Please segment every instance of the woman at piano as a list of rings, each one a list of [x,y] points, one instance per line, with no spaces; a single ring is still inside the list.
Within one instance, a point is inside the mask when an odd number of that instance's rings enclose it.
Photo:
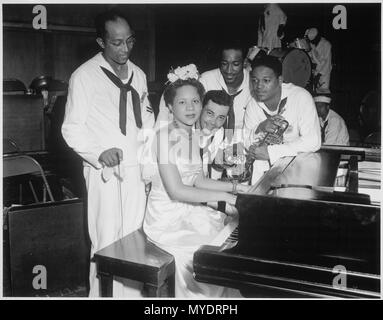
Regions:
[[[194,64],[173,70],[168,75],[168,84],[164,92],[164,97],[166,104],[173,115],[174,121],[165,126],[160,126],[155,135],[152,143],[147,143],[146,147],[155,162],[149,165],[147,160],[143,168],[143,179],[152,181],[143,227],[150,241],[162,248],[174,256],[176,268],[175,293],[176,297],[200,298],[211,297],[240,297],[239,291],[232,289],[198,282],[193,279],[193,254],[202,245],[209,244],[220,232],[232,217],[208,207],[203,203],[219,201],[223,201],[235,205],[237,192],[246,192],[250,186],[238,185],[227,182],[212,180],[204,177],[198,141],[199,137],[195,124],[201,114],[204,89],[198,78],[198,72]]]

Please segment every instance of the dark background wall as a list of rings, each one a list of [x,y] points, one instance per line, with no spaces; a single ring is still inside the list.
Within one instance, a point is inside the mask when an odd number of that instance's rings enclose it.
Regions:
[[[32,21],[36,14],[31,13],[36,4],[8,5],[3,5],[3,78],[16,78],[22,80],[27,86],[36,77],[42,75],[49,75],[61,80],[68,81],[71,74],[77,67],[97,53],[99,49],[95,41],[94,19],[99,13],[115,5],[75,4],[46,4],[48,30],[33,30]],[[135,51],[131,58],[149,74],[149,44],[151,28],[150,9],[145,5],[125,5],[120,8],[129,18],[140,40],[137,44]]]
[[[160,91],[166,80],[166,75],[169,68],[194,62],[202,72],[217,66],[217,47],[225,38],[236,38],[242,40],[244,48],[256,44],[258,19],[263,9],[263,4],[123,4],[117,6],[128,16],[137,32],[137,45],[133,51],[132,60],[146,72],[150,81],[157,83],[155,87]],[[5,4],[3,8],[3,78],[19,78],[28,86],[33,78],[40,75],[49,75],[67,82],[71,73],[83,62],[92,56],[98,51],[92,30],[94,17],[100,12],[115,5],[83,4],[46,4],[48,16],[48,31],[35,30],[31,27],[33,16],[32,11],[33,5],[26,4],[16,5]],[[335,30],[332,26],[334,4],[309,3],[301,4],[280,4],[288,17],[285,40],[302,36],[306,28],[315,26],[322,30],[324,36],[333,44],[333,54],[332,91],[336,97],[335,109],[344,117],[349,127],[357,126],[357,116],[361,100],[368,91],[381,87],[381,8],[381,4],[343,3],[347,10],[347,30]],[[15,27],[9,24],[21,23],[22,27]],[[69,27],[67,30],[63,32],[62,27]]]
[[[322,30],[323,35],[332,43],[333,51],[332,91],[335,96],[337,103],[334,107],[345,119],[349,126],[353,127],[357,126],[357,116],[360,103],[364,96],[369,90],[376,89],[381,90],[381,4],[343,3],[347,10],[347,30],[335,30],[332,26],[332,22],[335,15],[331,12],[335,4],[307,3],[305,4],[279,4],[288,17],[285,35],[285,40],[292,40],[297,37],[302,37],[306,29],[310,27],[316,27]],[[257,32],[258,20],[263,8],[263,4],[215,4],[213,5],[165,5],[156,7],[156,19],[157,63],[156,74],[158,80],[166,82],[166,73],[170,66],[177,66],[192,62],[196,63],[201,72],[217,66],[216,51],[217,46],[227,37],[241,39],[245,48],[257,43]]]

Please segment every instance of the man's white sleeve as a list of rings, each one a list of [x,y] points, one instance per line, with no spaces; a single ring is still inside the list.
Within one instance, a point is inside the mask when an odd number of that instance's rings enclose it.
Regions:
[[[322,48],[320,53],[318,52],[320,56],[318,58],[318,65],[316,68],[317,72],[323,74],[327,74],[329,69],[331,68],[331,44],[327,43],[325,44],[327,45]]]
[[[261,122],[263,121],[259,116],[257,112],[256,113],[257,106],[254,101],[250,101],[248,105],[245,112],[244,119],[243,134],[245,147],[248,148],[253,142],[254,133],[258,127]]]
[[[326,134],[325,144],[334,145],[349,145],[349,136],[347,128],[343,120],[339,118],[334,118],[331,122],[329,121]]]
[[[274,145],[268,146],[268,151],[270,159],[270,163],[272,164],[281,157],[288,156],[294,156],[301,152],[315,152],[321,147],[321,141],[320,126],[315,105],[311,95],[307,92],[302,92],[297,99],[295,106],[297,107],[298,131],[299,137],[294,141],[278,145]]]
[[[85,79],[83,75],[77,73],[72,76],[69,83],[68,94],[64,119],[62,127],[62,134],[67,144],[86,161],[96,168],[100,168],[102,167],[98,160],[100,154],[105,150],[98,144],[96,140],[91,137],[86,129],[86,123],[89,112],[91,112],[91,103],[93,95],[88,84],[92,79]]]

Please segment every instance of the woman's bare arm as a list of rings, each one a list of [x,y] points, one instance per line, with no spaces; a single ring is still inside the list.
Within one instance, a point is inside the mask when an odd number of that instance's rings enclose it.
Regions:
[[[159,134],[157,137],[157,146],[159,143],[161,147],[156,148],[158,151],[157,156],[159,171],[163,184],[169,196],[172,200],[199,203],[204,202],[225,201],[232,204],[235,204],[236,196],[228,192],[232,190],[229,183],[220,182],[216,184],[207,183],[205,186],[217,186],[219,190],[208,190],[197,187],[184,185],[172,154],[169,151],[173,145],[169,143],[168,135],[164,134]],[[195,179],[199,182],[203,181],[202,173]]]

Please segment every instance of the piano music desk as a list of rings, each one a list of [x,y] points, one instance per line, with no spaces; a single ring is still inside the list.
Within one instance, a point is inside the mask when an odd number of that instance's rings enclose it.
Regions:
[[[113,297],[113,277],[116,276],[137,281],[144,283],[144,290],[147,296],[152,297],[174,297],[175,265],[173,256],[149,241],[142,230],[136,230],[123,238],[96,252],[94,256],[97,268],[97,273],[101,281],[101,297]]]

